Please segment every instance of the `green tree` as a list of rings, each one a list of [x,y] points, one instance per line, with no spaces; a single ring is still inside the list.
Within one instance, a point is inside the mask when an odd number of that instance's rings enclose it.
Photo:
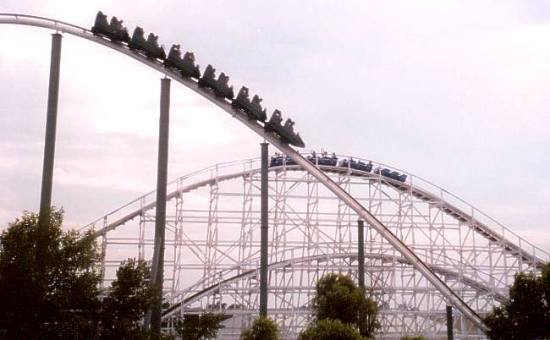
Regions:
[[[378,320],[378,314],[379,308],[377,303],[373,299],[366,297],[365,292],[361,289],[362,295],[362,300],[358,316],[359,317],[358,324],[360,333],[362,336],[370,338],[374,336],[375,331],[380,328],[380,323]]]
[[[494,308],[492,312],[488,314],[484,320],[490,330],[488,334],[491,339],[533,339],[550,338],[550,264],[545,264],[542,269],[542,273],[538,277],[532,273],[518,273],[515,278],[514,282],[509,291],[509,300],[503,303],[501,306]]]
[[[108,339],[145,339],[149,336],[147,331],[143,330],[142,325],[142,321],[147,311],[153,304],[158,294],[154,293],[158,290],[149,285],[151,273],[150,267],[142,260],[129,259],[123,262],[117,271],[116,276],[107,295],[103,301],[103,307],[101,315],[102,323],[103,327],[102,332],[102,337]]]
[[[205,313],[201,315],[197,314],[188,314],[184,315],[183,319],[178,319],[175,324],[176,334],[181,337],[182,340],[203,340],[215,338],[219,330],[224,327],[221,323],[225,320],[231,317],[231,316],[223,314]]]
[[[366,297],[364,291],[355,285],[351,277],[341,274],[329,273],[321,278],[316,285],[316,294],[312,301],[316,320],[320,321],[324,319],[340,320],[343,323],[359,329],[362,336],[368,337],[372,337],[374,333],[379,327],[379,322],[377,321],[378,309],[377,303],[373,300]]]
[[[99,332],[96,320],[100,304],[97,289],[100,277],[94,266],[99,258],[92,233],[81,235],[74,231],[64,232],[61,227],[63,218],[63,211],[53,209],[49,215],[43,230],[38,227],[38,214],[26,213],[10,225],[0,236],[0,302],[0,338],[19,339],[64,338],[82,339],[95,338]],[[41,238],[41,255],[37,257],[38,242]]]
[[[278,328],[274,321],[269,318],[265,317],[258,317],[249,328],[244,330],[240,336],[240,340],[276,340],[280,339],[279,329]]]
[[[329,319],[323,319],[311,325],[300,334],[298,339],[301,340],[364,340],[365,338],[361,336],[357,330],[339,320]]]

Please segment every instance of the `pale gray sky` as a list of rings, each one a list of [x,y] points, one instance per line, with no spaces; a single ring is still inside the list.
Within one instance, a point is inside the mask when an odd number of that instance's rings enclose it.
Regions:
[[[2,0],[0,12],[13,12],[50,17],[87,27],[92,26],[97,10],[122,18],[131,30],[137,24],[155,33],[166,47],[180,42],[183,50],[193,50],[202,69],[209,63],[229,75],[235,88],[246,85],[262,96],[268,109],[280,108],[285,115],[292,117],[309,150],[320,148],[377,160],[409,171],[448,189],[536,244],[550,251],[550,114],[550,1],[136,1]],[[66,208],[68,223],[75,227],[88,222],[154,188],[156,175],[156,143],[160,75],[115,52],[66,35],[63,42],[57,150],[53,202]],[[38,210],[51,32],[42,29],[16,26],[0,26],[0,222],[2,226],[26,210]],[[220,161],[253,157],[259,153],[259,138],[211,104],[173,82],[169,177],[173,178]]]

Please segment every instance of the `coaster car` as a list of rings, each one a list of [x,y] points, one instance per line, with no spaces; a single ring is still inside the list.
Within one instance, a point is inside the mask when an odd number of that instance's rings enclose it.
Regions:
[[[402,182],[405,182],[407,177],[407,175],[405,174],[400,174],[396,171],[392,171],[386,168],[385,168],[381,170],[380,169],[376,169],[374,173],[376,174],[380,174],[383,176]]]
[[[168,56],[164,62],[165,66],[174,68],[178,70],[184,78],[193,78],[200,79],[200,73],[199,66],[195,64],[195,59],[194,54],[190,52],[186,52],[182,60],[181,56],[180,45],[173,45],[170,50]]]
[[[272,167],[279,166],[283,165],[283,156],[277,154],[271,157],[270,165],[268,166]]]
[[[204,72],[203,76],[199,79],[198,83],[199,87],[204,87],[209,88],[213,90],[216,96],[226,98],[232,100],[234,96],[233,87],[229,87],[228,83],[229,77],[222,72],[216,81],[215,76],[215,69],[210,65],[208,65]]]
[[[331,166],[335,166],[337,165],[338,159],[336,155],[334,154],[330,157],[326,154],[324,154],[320,157],[319,157],[317,161],[319,165]]]
[[[405,174],[401,174],[395,171],[394,171],[390,174],[390,178],[392,178],[401,182],[405,182],[407,175]]]
[[[260,121],[264,122],[266,119],[266,110],[261,108],[261,103],[262,99],[258,95],[254,95],[252,102],[249,99],[249,92],[248,88],[243,86],[240,90],[236,98],[232,103],[232,106],[238,109],[242,109],[247,115],[251,119]]]
[[[287,119],[284,125],[281,125],[282,120],[282,116],[280,110],[275,110],[272,115],[268,123],[265,124],[265,130],[275,132],[280,138],[284,142],[302,148],[306,146],[297,132],[296,134],[293,129],[294,122],[290,119]]]
[[[338,158],[334,153],[329,157],[327,152],[322,152],[321,156],[318,156],[315,151],[312,151],[311,155],[306,158],[312,163],[317,165],[332,166],[336,166],[338,163]]]
[[[289,166],[293,165],[297,165],[297,164],[293,159],[288,156],[276,153],[271,159],[269,167],[273,167],[285,165]]]
[[[371,171],[373,166],[372,162],[370,162],[367,164],[361,161],[359,161],[355,164],[354,168],[361,171],[369,172]]]
[[[100,11],[99,11],[96,16],[95,22],[94,25],[91,30],[94,35],[106,35],[110,33],[110,27],[107,20],[107,16]]]
[[[215,86],[214,91],[217,96],[226,98],[233,101],[234,95],[233,87],[228,85],[229,79],[229,77],[222,72],[219,76]]]
[[[215,69],[209,64],[206,68],[201,78],[199,79],[198,84],[201,87],[205,87],[209,88],[214,89],[215,85]]]
[[[128,45],[130,49],[140,51],[144,53],[148,58],[155,59],[159,59],[163,60],[167,58],[164,50],[158,43],[158,37],[150,32],[146,41],[144,37],[144,32],[142,28],[138,26],[135,29],[131,40]]]
[[[343,167],[347,167],[358,170],[367,172],[371,172],[373,167],[372,161],[371,163],[370,160],[368,164],[367,164],[361,161],[356,161],[352,159],[354,158],[350,158],[349,160],[345,159],[341,162],[340,166]]]
[[[124,42],[129,43],[130,39],[127,29],[122,25],[123,21],[119,20],[115,17],[111,18],[110,24],[107,24],[107,16],[100,11],[97,14],[94,26],[92,28],[92,34],[99,36],[104,36],[108,38],[113,42]]]
[[[357,166],[357,161],[353,160],[353,158],[348,159],[343,159],[340,164],[340,167],[351,168],[355,169]]]

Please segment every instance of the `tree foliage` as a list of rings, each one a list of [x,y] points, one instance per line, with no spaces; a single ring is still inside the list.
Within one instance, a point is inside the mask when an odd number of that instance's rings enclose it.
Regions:
[[[378,314],[379,308],[377,303],[373,299],[366,297],[364,292],[361,289],[363,299],[360,305],[358,316],[358,325],[360,333],[362,336],[370,338],[374,336],[375,331],[380,328],[380,323],[378,320]]]
[[[53,210],[49,215],[49,223],[45,223],[44,229],[39,229],[38,214],[26,213],[10,225],[0,236],[0,311],[0,337],[18,339],[57,338],[93,338],[97,336],[97,327],[95,323],[100,302],[98,298],[98,285],[100,277],[94,266],[98,259],[94,239],[91,233],[80,235],[74,231],[64,232],[61,228],[63,214],[62,210]],[[41,247],[45,250],[37,257],[38,239],[42,239]]]
[[[362,340],[366,338],[361,336],[357,330],[339,320],[329,319],[323,319],[311,325],[299,335],[299,340]]]
[[[141,260],[130,259],[122,263],[118,269],[116,275],[116,279],[112,284],[108,294],[103,301],[103,306],[101,316],[103,328],[102,331],[102,337],[108,339],[145,339],[149,335],[142,328],[142,320],[150,306],[153,304],[158,295],[156,288],[150,286],[150,282],[151,272],[145,261]]]
[[[212,313],[205,313],[201,315],[197,314],[187,314],[181,319],[177,320],[175,325],[176,333],[183,340],[203,340],[215,338],[219,329],[224,327],[221,323],[232,316],[229,315]]]
[[[244,330],[240,336],[240,340],[276,340],[280,339],[279,330],[275,322],[270,319],[266,317],[258,317],[249,328]]]
[[[118,270],[116,279],[106,294],[102,294],[98,288],[101,278],[95,266],[100,258],[92,231],[82,235],[74,231],[62,231],[63,211],[53,209],[46,224],[40,227],[37,214],[26,213],[10,225],[0,236],[0,319],[0,339],[147,339],[147,333],[141,330],[141,320],[153,301],[154,291],[149,285],[150,270],[143,261],[127,260]],[[105,295],[104,300],[99,297]]]
[[[378,309],[377,303],[373,300],[365,296],[365,292],[355,284],[350,276],[340,274],[330,273],[320,279],[316,285],[316,294],[312,302],[315,313],[316,320],[319,321],[326,319],[339,320],[343,323],[359,329],[362,336],[368,337],[372,337],[374,333],[379,327],[379,322],[377,321]]]
[[[339,274],[330,273],[326,275],[317,282],[316,287],[316,294],[312,302],[315,313],[316,320],[330,319],[339,320],[348,324],[357,324],[358,320],[358,313],[363,299],[362,294],[350,277]]]
[[[492,312],[488,314],[484,321],[490,329],[488,334],[491,339],[535,339],[550,338],[550,264],[546,264],[542,269],[542,274],[538,277],[531,273],[518,273],[515,278],[514,282],[509,291],[509,300],[504,303],[499,307],[494,308]]]

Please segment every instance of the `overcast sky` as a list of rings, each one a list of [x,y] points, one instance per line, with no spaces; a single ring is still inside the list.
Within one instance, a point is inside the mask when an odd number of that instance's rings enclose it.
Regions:
[[[419,175],[453,192],[534,243],[550,252],[550,1],[165,1],[137,1],[1,0],[0,12],[14,12],[54,18],[86,27],[92,26],[97,9],[123,19],[131,31],[136,24],[157,34],[167,49],[174,43],[181,43],[183,50],[193,50],[202,69],[209,63],[229,75],[235,88],[245,85],[261,95],[270,112],[276,107],[293,119],[309,150],[327,150],[380,161]],[[155,188],[160,74],[120,54],[74,37],[64,36],[63,43],[53,202],[65,208],[67,223],[74,228],[84,224]],[[37,211],[39,203],[51,33],[39,28],[0,25],[0,223],[2,227],[26,210]],[[260,139],[231,117],[178,84],[172,83],[169,179],[223,161],[258,156]]]

